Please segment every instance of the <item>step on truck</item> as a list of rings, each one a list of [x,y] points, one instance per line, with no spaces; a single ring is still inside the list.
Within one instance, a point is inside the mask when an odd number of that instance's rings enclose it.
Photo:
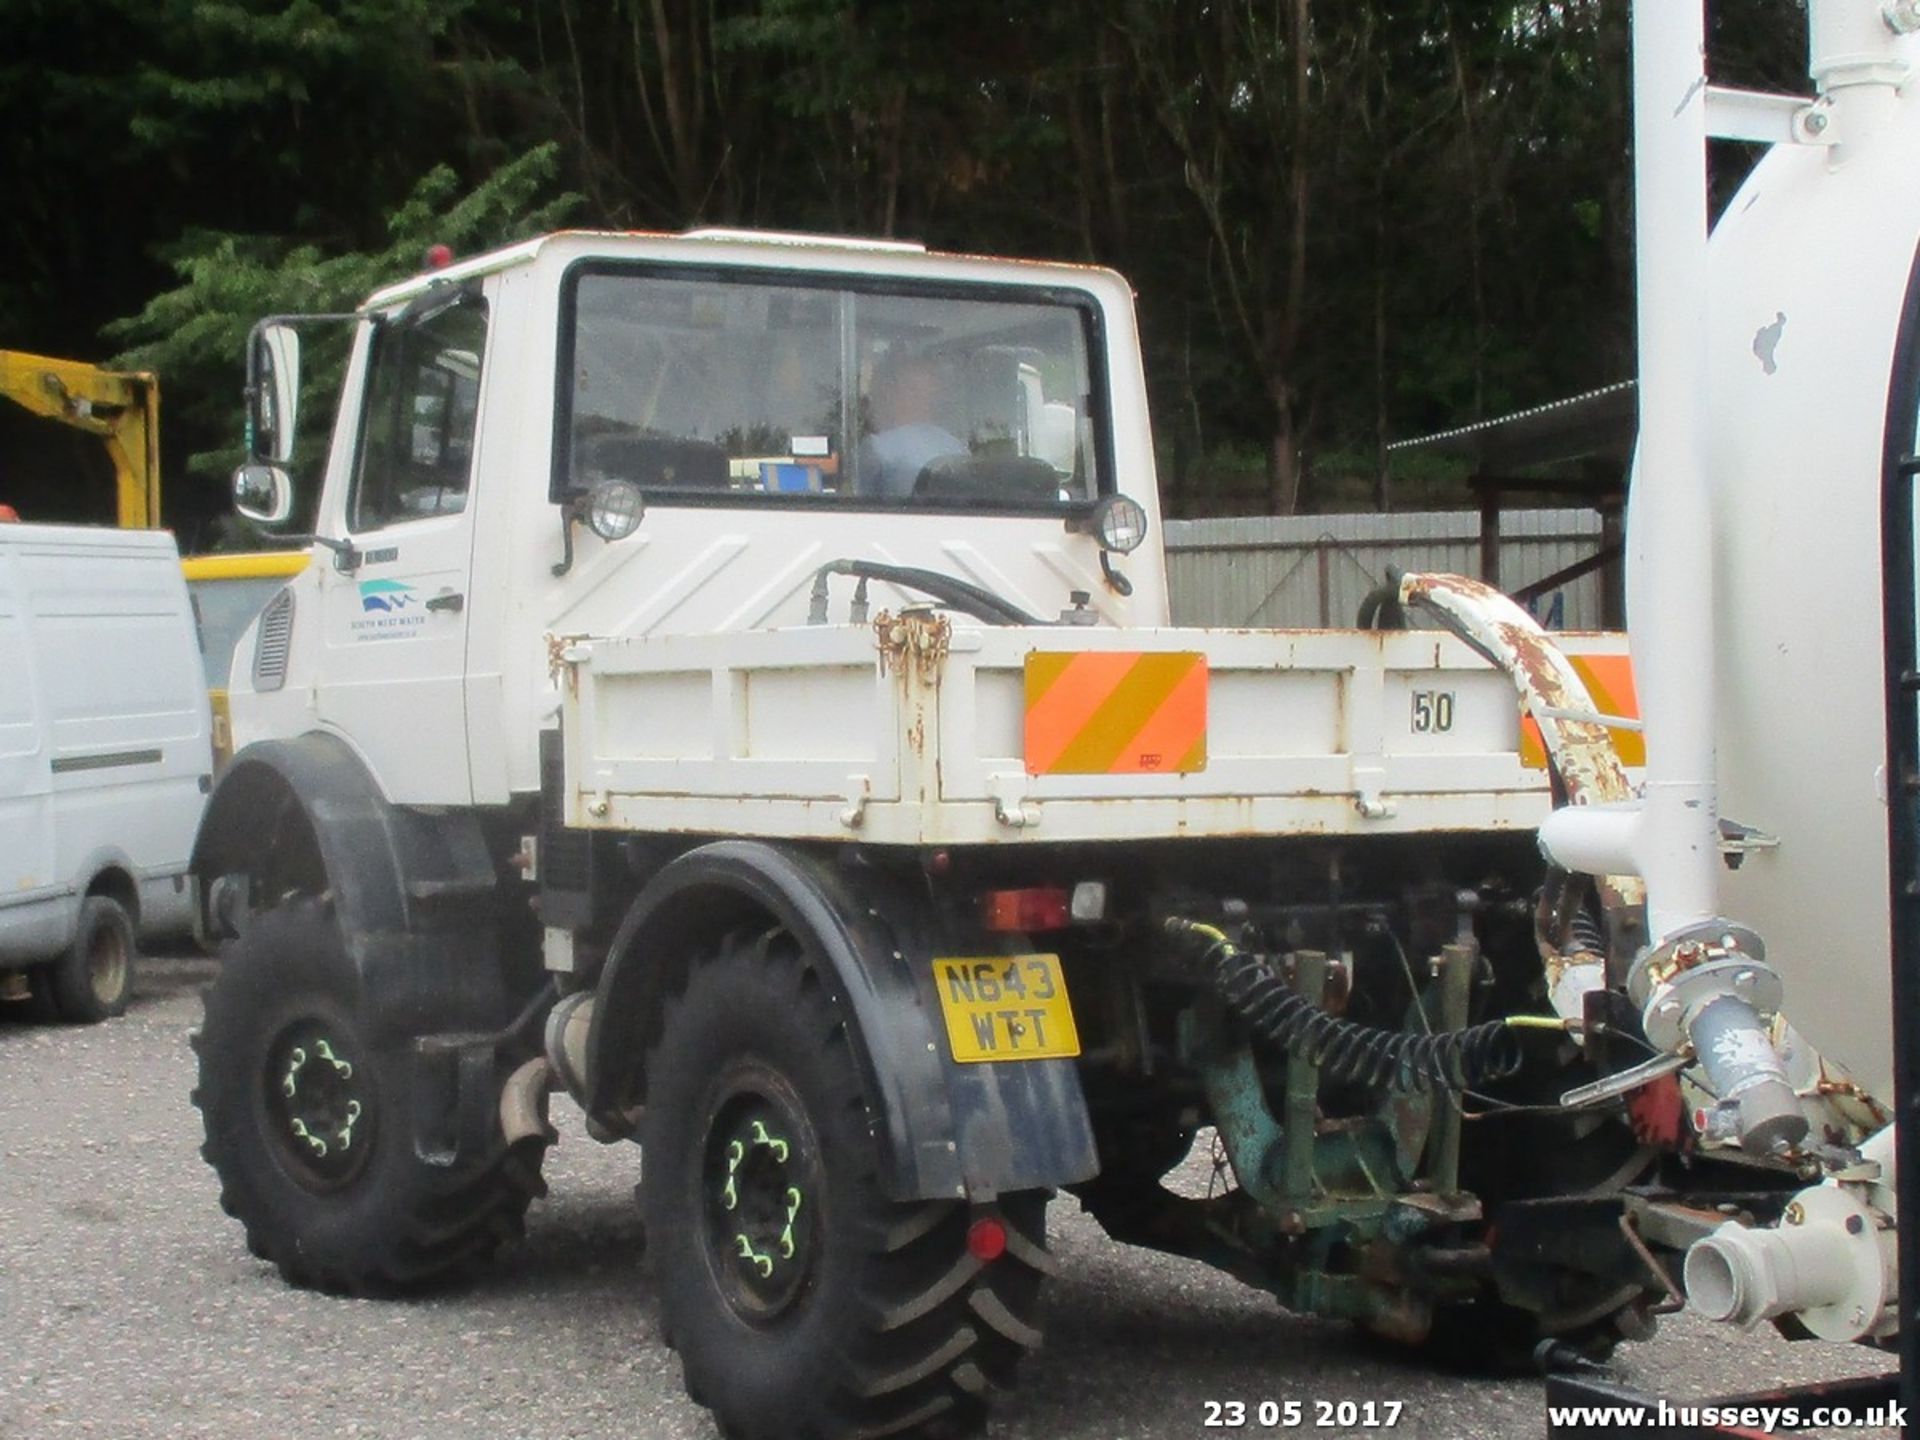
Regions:
[[[599,1142],[639,1144],[639,1192],[662,1335],[725,1434],[759,1439],[966,1433],[1040,1338],[1048,1200],[1066,1191],[1116,1239],[1211,1262],[1300,1311],[1501,1364],[1548,1337],[1590,1355],[1651,1332],[1686,1248],[1727,1203],[1762,1217],[1800,1186],[1809,1135],[1842,1146],[1883,1120],[1803,1077],[1819,1061],[1778,1018],[1774,972],[1730,930],[1647,981],[1641,882],[1550,867],[1535,840],[1553,808],[1628,801],[1639,772],[1621,635],[1549,637],[1498,592],[1459,577],[1395,575],[1353,630],[1205,630],[1171,626],[1145,387],[1129,287],[1107,270],[939,254],[911,245],[734,232],[557,234],[412,277],[361,306],[311,536],[315,562],[275,597],[236,649],[231,700],[236,756],[216,789],[194,854],[204,928],[227,952],[196,1040],[206,1153],[249,1246],[293,1283],[355,1294],[396,1292],[454,1274],[521,1230],[563,1093]],[[255,328],[240,509],[285,524],[303,321],[277,316]],[[1683,1018],[1642,1019],[1678,983],[1691,985]],[[1193,1155],[1213,1184],[1161,1183]],[[1725,1045],[1690,1044],[1703,1009]]]

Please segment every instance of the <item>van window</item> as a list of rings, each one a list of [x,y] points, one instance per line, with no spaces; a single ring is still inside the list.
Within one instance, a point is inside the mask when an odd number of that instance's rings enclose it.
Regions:
[[[374,335],[357,467],[349,502],[349,525],[356,532],[464,510],[469,485],[487,321],[485,300],[469,296],[412,324],[381,325]]]

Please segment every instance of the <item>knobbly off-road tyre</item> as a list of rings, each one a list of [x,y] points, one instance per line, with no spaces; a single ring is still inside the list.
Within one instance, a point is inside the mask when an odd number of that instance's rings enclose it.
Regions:
[[[1045,1194],[1031,1191],[1001,1198],[1008,1248],[998,1259],[983,1262],[968,1251],[970,1212],[960,1202],[899,1203],[882,1192],[875,1115],[848,1033],[846,1014],[792,936],[777,930],[758,936],[734,935],[691,967],[684,989],[669,1003],[648,1054],[641,1195],[665,1338],[680,1354],[688,1394],[710,1410],[729,1440],[839,1440],[852,1436],[951,1437],[978,1432],[992,1392],[1010,1385],[1017,1360],[1040,1340],[1036,1314],[1044,1269]]]
[[[275,1264],[288,1283],[355,1295],[389,1295],[446,1281],[521,1233],[529,1201],[545,1192],[539,1173],[545,1141],[500,1144],[483,1162],[448,1167],[424,1163],[414,1149],[411,1055],[404,1038],[375,1048],[356,969],[344,949],[331,908],[315,899],[297,897],[257,917],[227,952],[219,976],[206,993],[204,1025],[193,1041],[200,1063],[193,1101],[203,1114],[203,1155],[220,1176],[222,1208],[243,1223],[250,1252]]]

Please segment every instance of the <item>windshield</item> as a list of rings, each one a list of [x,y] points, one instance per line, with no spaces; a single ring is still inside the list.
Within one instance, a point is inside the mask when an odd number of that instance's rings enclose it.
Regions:
[[[1101,493],[1092,416],[1089,341],[1094,315],[1090,300],[992,290],[979,298],[870,290],[763,279],[688,278],[627,270],[592,270],[574,275],[560,398],[559,495],[608,479],[628,479],[665,501],[787,502],[1051,510]]]

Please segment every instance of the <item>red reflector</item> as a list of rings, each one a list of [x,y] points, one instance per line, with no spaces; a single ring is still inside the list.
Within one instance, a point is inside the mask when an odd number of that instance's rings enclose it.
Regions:
[[[436,243],[429,247],[425,254],[426,268],[435,270],[445,268],[451,264],[455,257],[452,248],[444,243]]]
[[[1007,1246],[1007,1232],[1003,1221],[996,1217],[988,1216],[977,1220],[970,1226],[967,1237],[967,1247],[970,1254],[983,1263],[993,1262],[1005,1253]]]
[[[986,891],[980,899],[983,926],[991,931],[1018,932],[1035,932],[1065,929],[1070,924],[1070,893],[1057,887]]]

